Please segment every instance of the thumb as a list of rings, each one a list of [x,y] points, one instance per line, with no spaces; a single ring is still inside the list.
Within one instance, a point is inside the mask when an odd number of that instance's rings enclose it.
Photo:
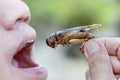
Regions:
[[[84,52],[85,50],[85,55],[88,61],[89,68],[91,77],[91,80],[115,80],[115,78],[113,74],[112,68],[109,57],[107,51],[102,43],[98,43],[97,41],[88,41],[85,45]]]

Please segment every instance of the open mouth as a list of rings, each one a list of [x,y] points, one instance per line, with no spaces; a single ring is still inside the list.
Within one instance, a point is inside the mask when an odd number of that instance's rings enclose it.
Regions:
[[[26,78],[24,79],[28,78],[32,77],[30,78],[33,78],[30,80],[39,80],[37,79],[42,80],[46,80],[47,76],[47,72],[48,73],[46,68],[43,66],[36,64],[34,60],[32,59],[33,53],[32,54],[33,50],[33,45],[35,41],[33,38],[33,40],[31,39],[30,41],[30,39],[26,41],[22,41],[18,48],[18,50],[13,54],[12,59],[10,62],[11,62],[11,67],[13,71],[14,71],[17,76],[21,76]],[[30,79],[26,79],[28,80]]]
[[[34,62],[32,58],[32,52],[34,41],[35,40],[29,40],[31,41],[27,41],[22,48],[18,51],[17,51],[13,57],[12,61],[12,65],[17,68],[27,68],[38,67],[39,65]]]

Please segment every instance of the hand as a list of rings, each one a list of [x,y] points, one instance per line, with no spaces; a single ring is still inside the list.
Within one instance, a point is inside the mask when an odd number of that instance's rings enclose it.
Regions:
[[[84,47],[84,53],[87,59],[89,65],[89,69],[86,74],[86,79],[89,80],[120,80],[120,38],[102,38],[100,39],[94,39],[87,42]]]

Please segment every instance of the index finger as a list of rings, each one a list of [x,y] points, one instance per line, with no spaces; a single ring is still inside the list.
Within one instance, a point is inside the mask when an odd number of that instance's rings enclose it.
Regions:
[[[108,54],[114,56],[118,56],[120,60],[120,38],[100,38],[98,39],[93,39],[94,42],[95,40],[95,42],[103,44],[108,52]]]

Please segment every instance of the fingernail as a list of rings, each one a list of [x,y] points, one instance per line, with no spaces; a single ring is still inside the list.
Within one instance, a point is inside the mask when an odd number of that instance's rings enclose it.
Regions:
[[[90,55],[100,50],[100,47],[98,43],[94,42],[88,42],[90,43],[86,44],[86,50],[88,55]]]

